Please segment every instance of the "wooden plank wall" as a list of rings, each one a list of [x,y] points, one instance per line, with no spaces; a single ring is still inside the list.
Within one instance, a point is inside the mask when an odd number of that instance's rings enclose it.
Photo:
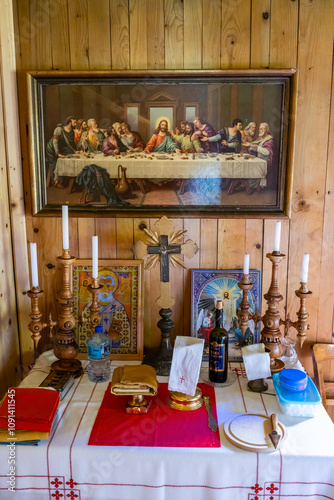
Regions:
[[[21,379],[21,369],[19,340],[18,315],[16,295],[16,283],[20,284],[20,289],[25,289],[28,283],[26,273],[14,273],[14,262],[20,262],[23,269],[26,261],[26,250],[25,213],[24,208],[20,142],[19,138],[18,115],[14,34],[12,5],[7,1],[2,7],[2,13],[0,17],[0,203],[1,207],[0,228],[0,372],[0,399],[9,386],[16,386]],[[26,329],[28,309],[19,311],[25,322],[20,325]]]
[[[310,253],[309,284],[314,296],[308,301],[311,328],[301,356],[310,371],[309,348],[314,341],[333,342],[333,287],[334,261],[332,257],[334,233],[332,216],[334,185],[333,145],[334,115],[331,106],[333,99],[332,81],[334,1],[329,0],[152,0],[16,0],[15,5],[19,93],[22,141],[23,168],[25,188],[27,240],[38,242],[41,286],[46,290],[44,310],[54,310],[55,269],[48,269],[47,264],[56,264],[55,260],[61,249],[61,219],[32,217],[30,207],[30,184],[25,133],[26,113],[26,94],[23,75],[26,70],[177,69],[272,68],[299,68],[292,209],[292,218],[282,223],[282,251],[288,255],[280,271],[279,286],[285,298],[280,307],[283,314],[286,304],[293,318],[298,305],[293,292],[298,288],[303,252]],[[271,271],[265,254],[273,249],[274,220],[222,219],[177,219],[177,226],[188,230],[188,235],[196,241],[200,248],[198,255],[186,262],[188,269],[183,272],[173,273],[173,293],[176,300],[173,313],[175,324],[173,336],[190,333],[190,268],[241,268],[245,250],[251,254],[251,267],[263,270],[263,291],[268,289]],[[140,236],[139,224],[141,219],[102,219],[80,218],[71,220],[71,249],[80,258],[91,258],[90,237],[94,232],[100,237],[102,258],[132,258],[130,248]],[[157,269],[146,272],[145,299],[145,346],[149,348],[159,344],[158,309],[154,301],[158,294]],[[22,331],[23,352],[28,349],[30,338]],[[156,221],[146,219],[149,228]]]

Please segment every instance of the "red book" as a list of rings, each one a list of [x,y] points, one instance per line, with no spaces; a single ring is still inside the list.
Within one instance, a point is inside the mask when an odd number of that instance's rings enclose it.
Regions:
[[[50,432],[59,404],[60,399],[60,395],[58,391],[41,388],[10,388],[0,406],[0,427],[15,430],[15,429],[45,432]]]

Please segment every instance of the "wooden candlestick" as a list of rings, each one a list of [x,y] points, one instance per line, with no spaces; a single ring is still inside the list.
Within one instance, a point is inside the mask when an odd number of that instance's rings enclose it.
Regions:
[[[278,359],[283,354],[283,349],[281,343],[281,339],[282,335],[280,329],[281,320],[277,305],[283,298],[278,289],[278,266],[280,263],[286,256],[277,252],[273,252],[266,255],[272,263],[272,277],[270,286],[268,292],[263,296],[267,302],[268,308],[261,320],[264,326],[261,332],[261,340],[269,351],[270,361],[270,368],[272,373],[280,371],[285,367],[284,362]]]
[[[75,261],[75,257],[70,256],[69,250],[63,250],[63,255],[56,258],[62,268],[62,287],[57,299],[59,305],[58,310],[58,322],[57,320],[58,329],[55,338],[55,342],[54,353],[59,361],[54,362],[51,366],[53,370],[60,370],[80,373],[82,369],[81,361],[75,359],[79,351],[78,346],[75,340],[75,327],[76,321],[73,314],[74,299],[70,284],[70,273],[71,267]]]
[[[246,331],[248,327],[248,323],[249,319],[254,319],[250,317],[249,309],[250,305],[248,299],[248,291],[251,290],[254,284],[250,280],[249,274],[243,274],[243,278],[241,282],[238,282],[238,287],[242,290],[243,294],[242,300],[240,304],[240,310],[238,314],[239,324],[239,328],[241,329],[243,337],[245,337]],[[256,311],[256,315],[259,313]]]
[[[41,331],[48,325],[42,321],[42,314],[39,308],[39,299],[44,295],[44,291],[37,287],[32,287],[32,289],[27,292],[27,294],[31,300],[31,312],[29,315],[31,319],[30,324],[29,322],[28,328],[32,333],[31,338],[33,339],[34,345],[35,350],[37,350],[37,346],[39,341],[41,337]]]
[[[307,283],[300,282],[300,289],[295,291],[296,296],[300,299],[300,307],[297,313],[298,320],[294,322],[290,321],[290,317],[288,314],[287,320],[284,322],[286,334],[291,326],[297,330],[297,335],[299,342],[301,348],[306,338],[306,332],[311,328],[307,320],[309,315],[306,309],[306,300],[312,296],[312,292],[308,290]]]
[[[101,321],[102,317],[100,313],[100,306],[98,303],[98,292],[102,287],[103,286],[99,284],[99,282],[98,278],[93,278],[92,284],[88,285],[88,287],[87,287],[89,291],[92,295],[92,302],[89,308],[90,310],[90,319],[91,331],[93,334],[95,330],[95,326],[101,325]]]
[[[295,292],[300,301],[300,308],[297,314],[298,320],[293,322],[288,314],[286,320],[281,320],[277,305],[283,298],[278,289],[278,267],[280,263],[286,256],[277,251],[275,251],[266,255],[272,263],[272,275],[270,287],[264,297],[267,302],[268,308],[263,316],[259,316],[257,310],[253,316],[249,312],[248,290],[252,288],[253,284],[249,281],[249,275],[243,275],[242,281],[238,283],[239,288],[243,290],[243,296],[238,314],[239,326],[244,336],[249,320],[254,320],[257,328],[257,322],[262,321],[264,326],[261,332],[261,340],[269,352],[270,360],[270,368],[272,373],[280,371],[285,367],[284,362],[279,359],[283,352],[281,341],[282,335],[280,329],[280,325],[285,325],[285,336],[292,325],[297,330],[300,343],[302,345],[306,337],[306,333],[310,327],[307,322],[308,314],[305,305],[306,301],[312,294],[307,287],[307,283],[301,283],[300,289]]]

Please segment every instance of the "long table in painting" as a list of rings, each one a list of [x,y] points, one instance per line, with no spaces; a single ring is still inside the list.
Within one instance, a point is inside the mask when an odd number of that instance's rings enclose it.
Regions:
[[[97,384],[90,382],[86,373],[76,380],[70,391],[61,402],[50,439],[37,446],[16,446],[16,478],[15,495],[7,489],[9,467],[7,446],[0,446],[0,499],[31,500],[75,499],[82,500],[186,500],[245,500],[334,499],[334,426],[322,405],[314,418],[309,419],[285,416],[281,413],[275,396],[268,394],[258,394],[247,391],[247,381],[242,363],[235,363],[230,366],[237,374],[236,381],[228,387],[215,389],[221,446],[217,448],[168,448],[125,446],[87,446],[89,437],[108,382]],[[272,453],[257,453],[244,451],[231,445],[223,433],[223,422],[238,414],[247,412],[269,415],[274,412],[287,429],[287,437],[280,450]],[[48,372],[51,362],[55,360],[53,353],[49,351],[41,356],[33,369],[21,386],[38,386]],[[270,380],[268,393],[274,392]],[[112,362],[113,367],[122,362]]]
[[[95,164],[106,169],[112,179],[116,179],[118,175],[118,166],[121,165],[127,169],[126,174],[128,179],[185,179],[225,178],[236,179],[260,179],[260,187],[266,187],[267,162],[259,158],[246,155],[219,154],[215,155],[192,155],[162,154],[154,153],[148,154],[142,153],[111,156],[105,156],[101,153],[88,155],[71,155],[71,157],[59,158],[56,165],[55,174],[55,180],[62,176],[75,178],[86,165]]]

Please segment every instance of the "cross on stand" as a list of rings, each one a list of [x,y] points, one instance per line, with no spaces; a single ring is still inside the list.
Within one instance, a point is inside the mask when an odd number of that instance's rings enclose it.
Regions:
[[[170,263],[176,267],[181,267],[185,268],[182,257],[184,255],[189,258],[192,258],[198,250],[197,246],[192,240],[188,240],[183,244],[183,238],[186,231],[175,231],[173,222],[169,220],[165,215],[154,225],[155,231],[149,230],[144,223],[138,227],[146,233],[147,244],[139,239],[131,250],[136,258],[143,259],[145,263],[145,269],[152,269],[160,262],[160,296],[156,301],[161,308],[159,311],[161,318],[157,324],[161,331],[161,343],[159,349],[145,356],[143,363],[153,366],[156,370],[158,375],[169,375],[171,366],[173,349],[170,338],[170,332],[174,326],[173,322],[170,318],[172,311],[170,308],[175,302],[171,295],[170,286],[170,278],[169,267]]]

